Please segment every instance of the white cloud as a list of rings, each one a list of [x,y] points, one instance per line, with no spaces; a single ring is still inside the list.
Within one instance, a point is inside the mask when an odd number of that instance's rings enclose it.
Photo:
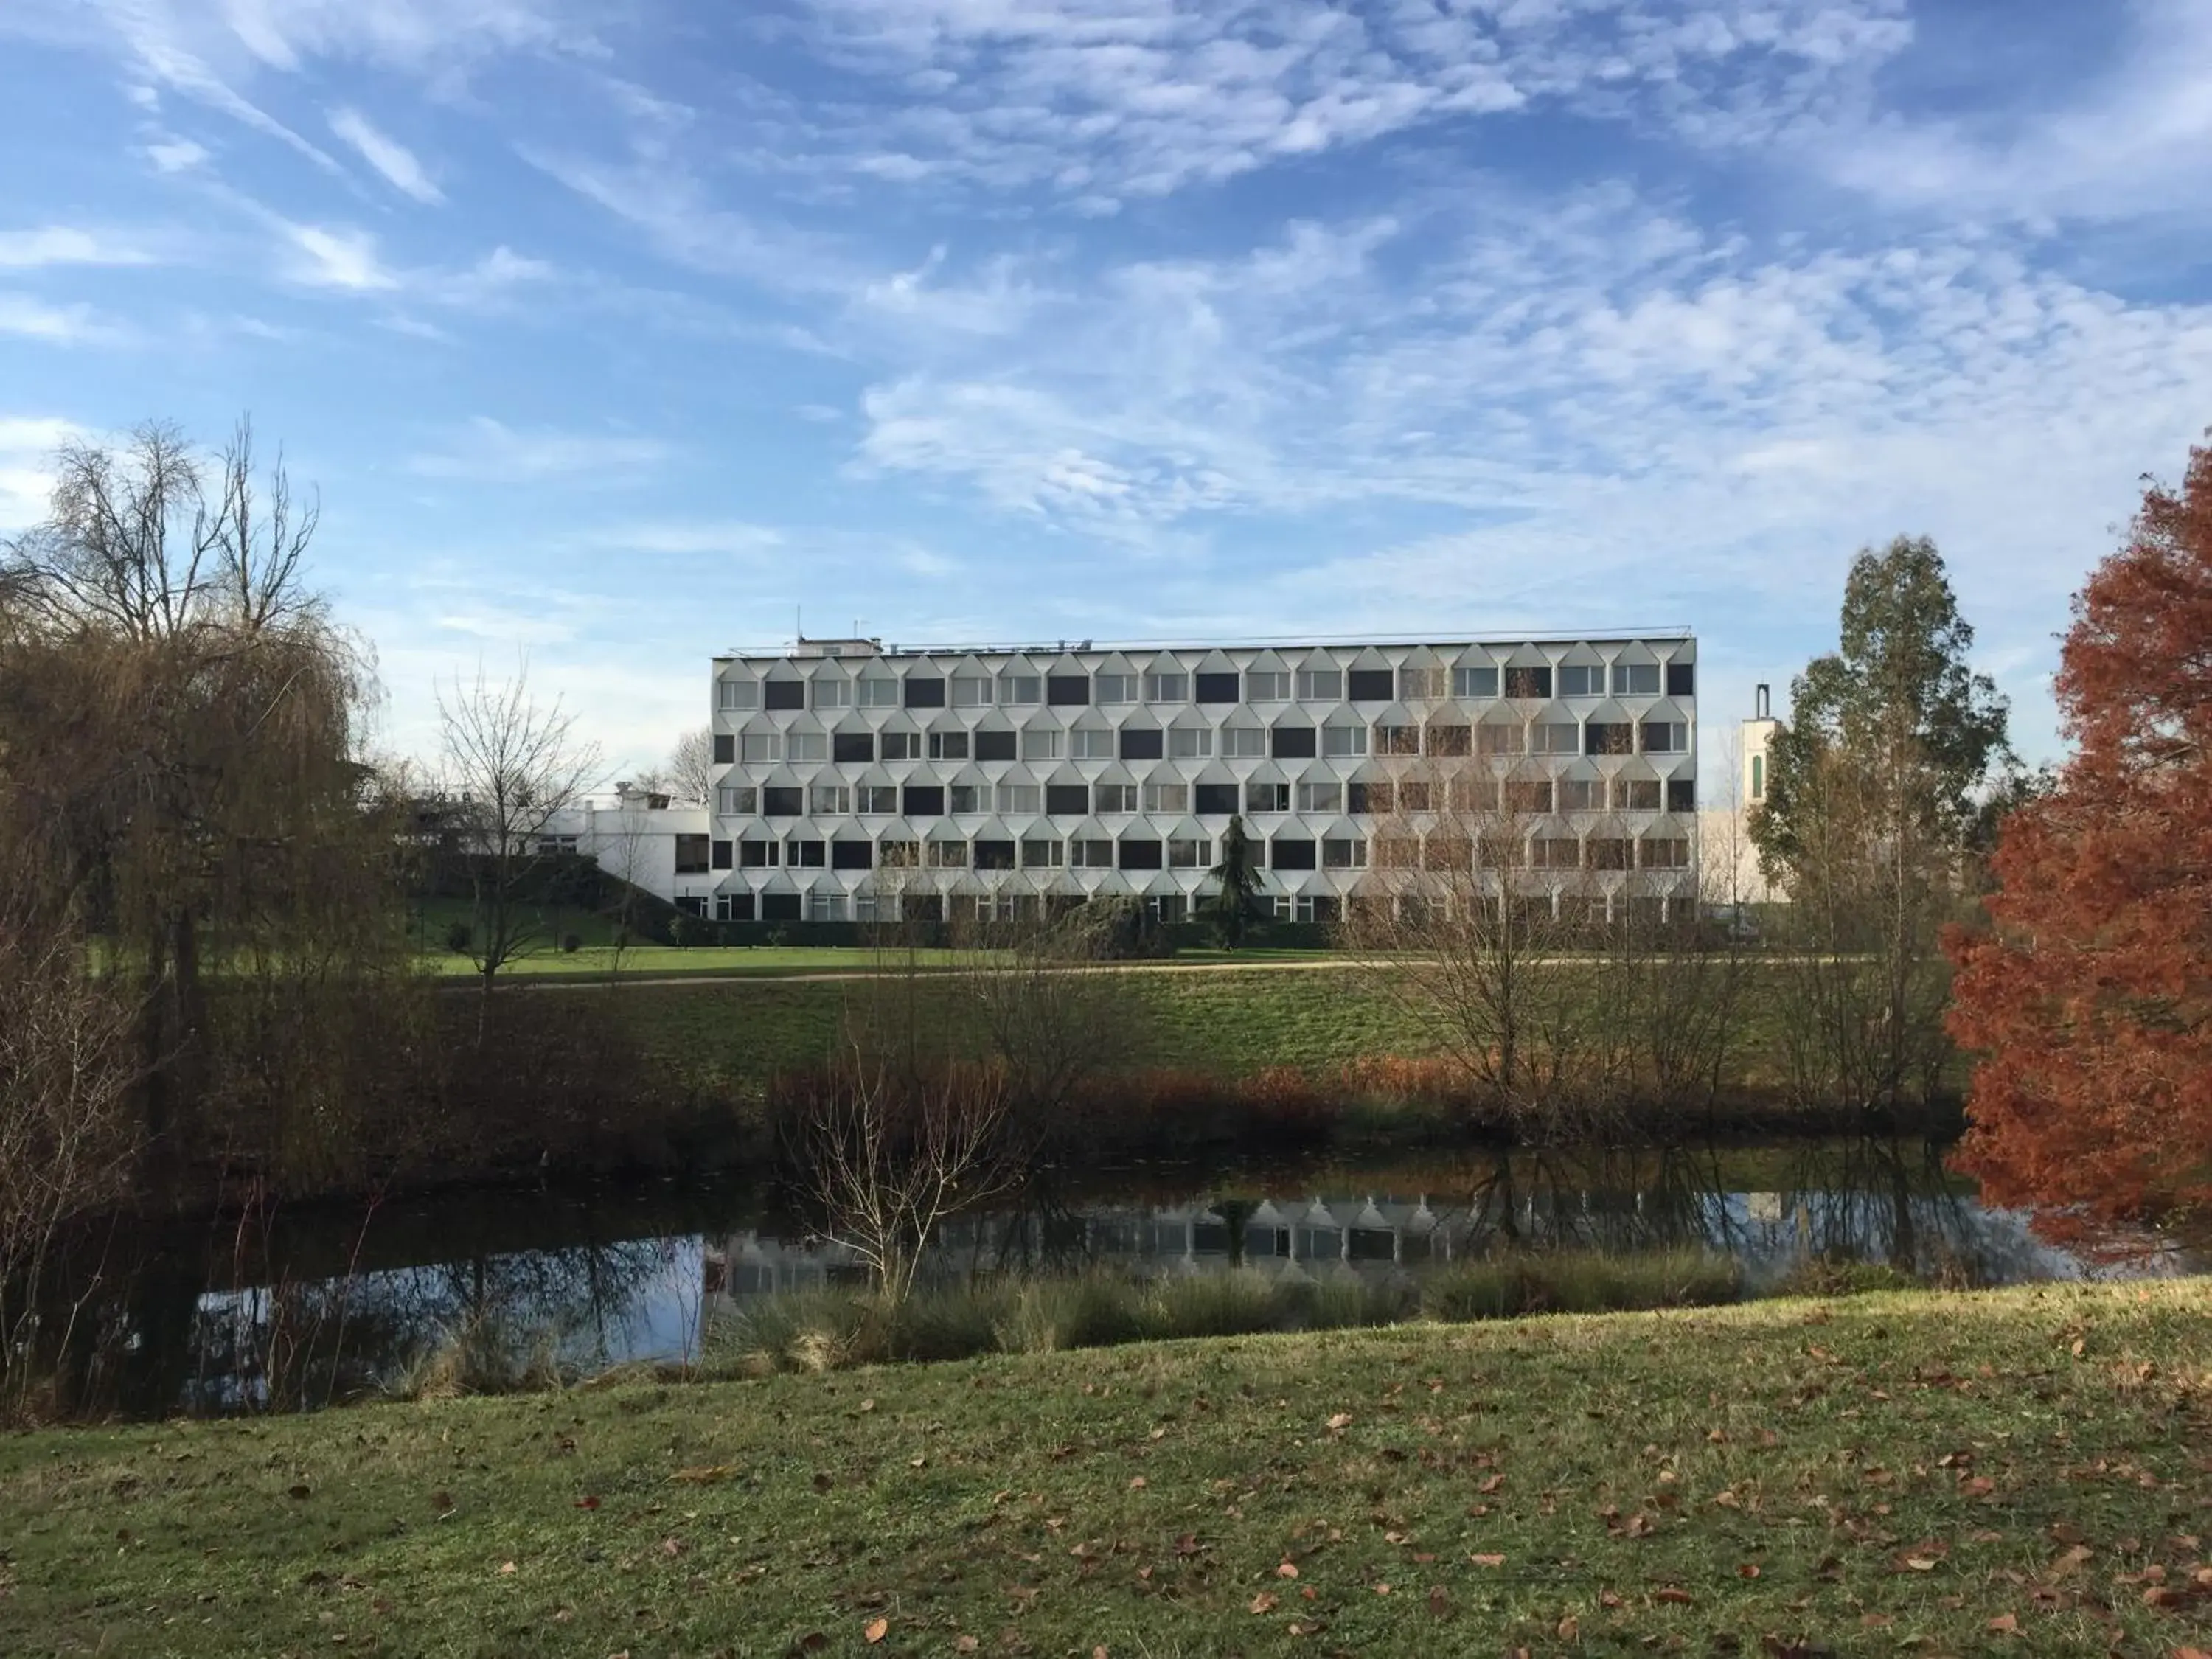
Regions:
[[[208,161],[210,153],[202,144],[179,137],[155,140],[145,146],[144,153],[156,172],[164,174],[174,174],[191,171]]]
[[[21,532],[46,517],[52,483],[52,456],[63,444],[88,435],[80,426],[57,417],[0,416],[0,534]]]
[[[2109,220],[2212,208],[2212,14],[2199,0],[2108,0],[2109,26],[2118,47],[2115,63],[2064,94],[2012,104],[1974,119],[1886,114],[1814,129],[1807,134],[1808,159],[1832,177],[1886,204],[2012,218]]]
[[[1604,118],[1653,119],[1694,136],[1770,134],[1837,102],[1912,38],[1903,0],[1541,0],[1461,7],[1418,1],[1356,9],[1312,0],[1256,0],[1231,8],[1200,0],[812,0],[816,46],[843,67],[872,74],[893,104],[841,132],[814,112],[799,118],[854,173],[914,179],[947,171],[992,185],[1042,184],[1097,212],[1123,196],[1153,196],[1250,171],[1283,157],[1311,155],[1465,117],[1553,107]]]
[[[124,337],[121,328],[100,319],[89,306],[81,303],[55,307],[29,295],[0,291],[0,336],[15,336],[54,344],[111,343]]]
[[[581,532],[572,539],[576,546],[592,551],[674,556],[723,555],[745,558],[764,554],[785,544],[783,533],[771,527],[735,520],[658,520],[613,525]]]
[[[353,149],[393,187],[418,202],[431,205],[444,202],[443,194],[428,175],[417,158],[404,146],[379,130],[356,109],[343,107],[329,112],[329,124],[333,133]]]
[[[64,226],[50,226],[34,229],[0,232],[0,268],[28,268],[66,264],[128,265],[153,263],[154,255],[141,243],[108,231]]]
[[[477,416],[456,433],[441,447],[417,453],[407,461],[408,471],[423,477],[491,484],[554,481],[587,487],[627,483],[656,469],[671,453],[666,445],[656,440],[627,434],[516,429],[489,417]]]
[[[386,292],[400,287],[399,277],[380,263],[374,235],[357,228],[285,223],[282,229],[292,255],[286,266],[287,277],[303,285],[360,293]]]

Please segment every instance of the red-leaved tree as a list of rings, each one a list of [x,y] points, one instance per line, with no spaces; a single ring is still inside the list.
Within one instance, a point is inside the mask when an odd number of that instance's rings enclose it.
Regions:
[[[2182,490],[2149,485],[2128,542],[2103,562],[2078,596],[2056,688],[2073,750],[2051,788],[2006,818],[1992,867],[2000,889],[1988,900],[1991,929],[1948,940],[1958,970],[1949,1028],[1977,1058],[1961,1163],[1996,1202],[2058,1206],[2057,1230],[2108,1221],[2166,1221],[2212,1206],[2212,448],[2194,448]]]

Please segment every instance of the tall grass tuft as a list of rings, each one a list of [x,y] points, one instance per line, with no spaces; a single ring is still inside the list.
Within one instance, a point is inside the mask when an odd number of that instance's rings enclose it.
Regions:
[[[1559,1312],[1593,1313],[1720,1304],[1739,1299],[1742,1285],[1735,1264],[1725,1258],[1698,1251],[1678,1251],[1644,1255],[1609,1255],[1592,1251],[1498,1255],[1461,1262],[1430,1276],[1421,1286],[1421,1310],[1432,1319],[1459,1322]]]

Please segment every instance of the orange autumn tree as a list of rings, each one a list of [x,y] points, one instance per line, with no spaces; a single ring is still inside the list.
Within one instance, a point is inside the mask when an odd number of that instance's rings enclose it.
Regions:
[[[1999,890],[1987,900],[1991,928],[1948,941],[1957,971],[1950,1030],[1978,1055],[1961,1164],[1997,1202],[2063,1206],[2060,1227],[2093,1221],[2169,1221],[2212,1207],[2212,448],[2197,447],[2179,493],[2150,484],[2126,544],[2106,560],[2077,597],[2056,687],[2066,730],[2075,746],[2049,792],[2007,817],[1992,866]]]

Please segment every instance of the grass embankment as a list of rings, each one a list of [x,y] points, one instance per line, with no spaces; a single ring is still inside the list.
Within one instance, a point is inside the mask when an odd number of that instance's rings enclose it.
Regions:
[[[695,1387],[640,1384],[271,1420],[33,1433],[0,1439],[0,1651],[212,1655],[371,1650],[404,1654],[1176,1653],[1586,1652],[2178,1652],[2204,1639],[2212,1427],[2212,1281],[1765,1304],[1715,1310],[1217,1340]]]

